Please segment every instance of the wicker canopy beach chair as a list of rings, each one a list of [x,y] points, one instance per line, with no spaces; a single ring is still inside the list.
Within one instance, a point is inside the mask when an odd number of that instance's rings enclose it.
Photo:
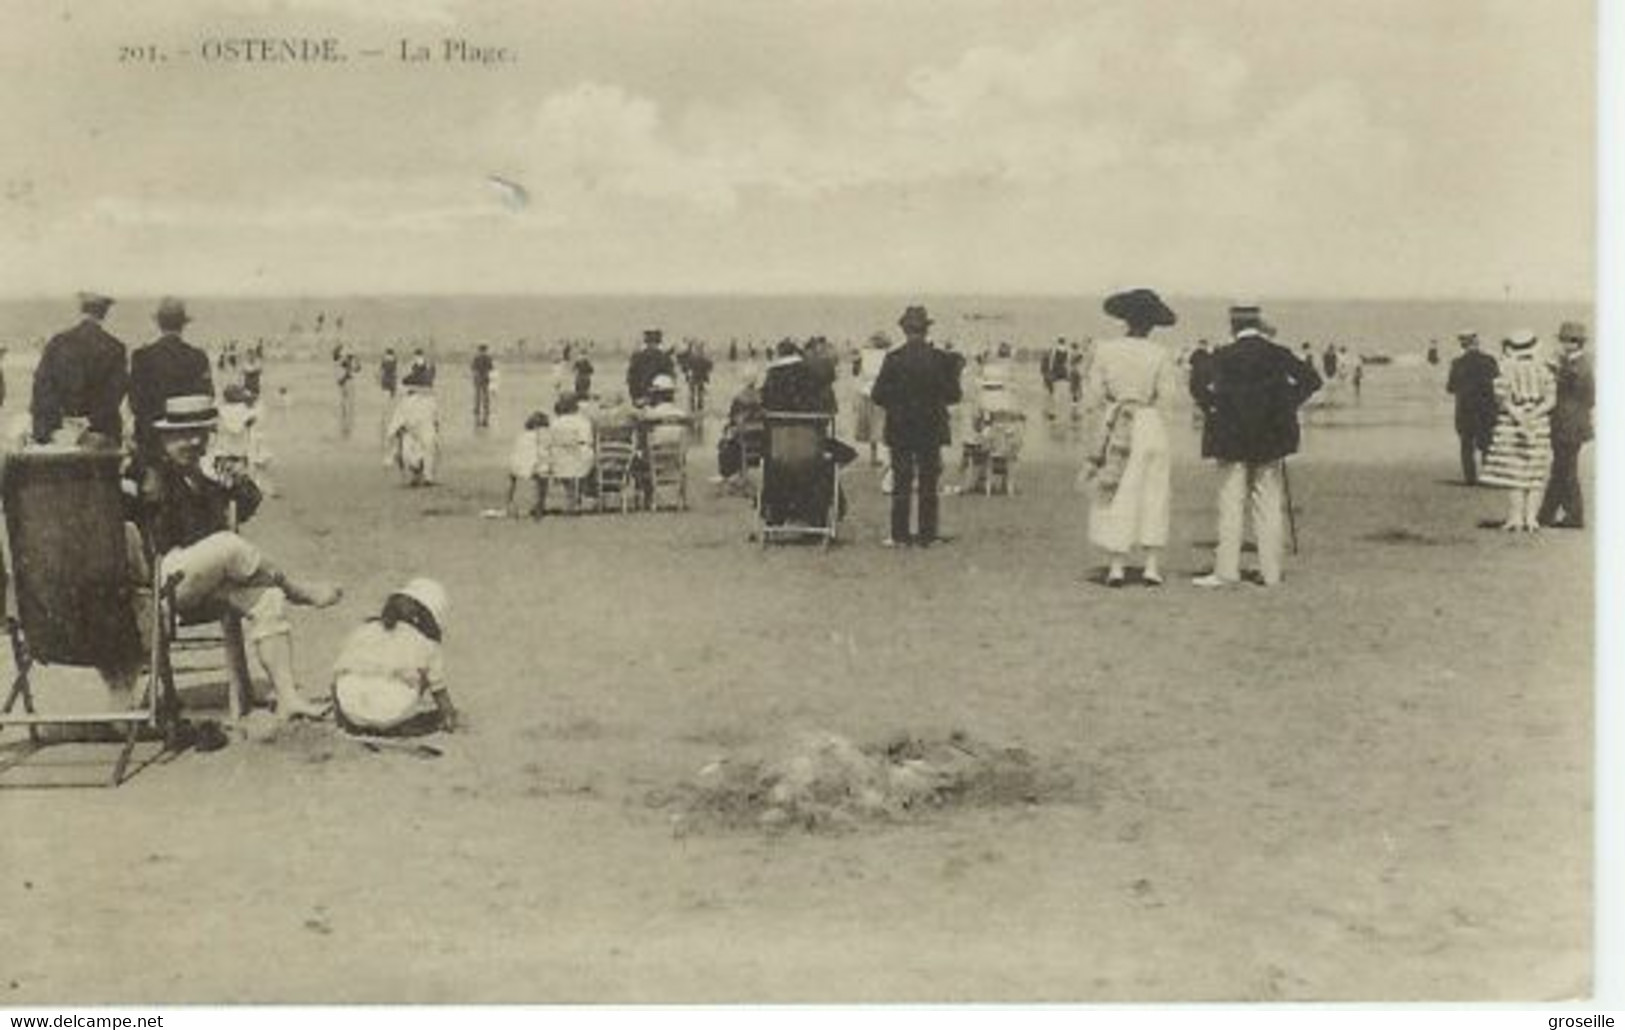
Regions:
[[[768,412],[764,413],[765,440],[762,465],[762,481],[756,508],[758,538],[764,547],[771,542],[802,537],[819,538],[826,547],[837,538],[839,510],[839,466],[828,453],[833,436],[834,415],[819,413]]]

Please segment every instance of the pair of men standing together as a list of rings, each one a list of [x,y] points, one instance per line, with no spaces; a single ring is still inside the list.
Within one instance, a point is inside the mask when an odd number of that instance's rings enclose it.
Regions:
[[[158,339],[126,356],[126,346],[101,325],[114,301],[103,295],[89,292],[78,295],[82,321],[47,342],[35,373],[31,409],[35,442],[116,449],[124,439],[121,406],[128,394],[138,445],[146,451],[156,445],[151,426],[161,416],[168,397],[214,393],[209,359],[204,351],[182,340],[181,333],[190,320],[184,304],[175,298],[163,298],[153,316],[161,334]]]

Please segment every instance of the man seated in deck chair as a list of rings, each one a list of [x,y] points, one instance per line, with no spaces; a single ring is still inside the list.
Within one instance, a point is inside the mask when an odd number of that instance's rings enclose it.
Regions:
[[[171,397],[153,426],[158,445],[153,455],[132,469],[136,522],[144,527],[165,583],[179,573],[174,598],[177,613],[185,620],[205,621],[231,610],[244,617],[246,635],[272,683],[279,718],[321,718],[327,708],[300,695],[294,673],[292,631],[285,609],[288,603],[327,608],[338,601],[342,591],[332,584],[294,579],[231,527],[229,511],[234,503],[238,521],[249,519],[261,503],[261,492],[247,475],[210,478],[201,463],[218,416],[211,396]]]
[[[857,450],[833,437],[833,421],[830,435],[824,438],[821,450],[822,466],[808,475],[790,475],[765,488],[763,503],[764,520],[771,526],[791,522],[821,526],[828,522],[829,491],[835,477],[833,466],[844,466],[857,458]],[[775,358],[769,365],[760,396],[766,413],[813,413],[834,416],[836,411],[833,394],[819,371],[807,365],[793,341],[787,339],[778,344]],[[837,518],[844,517],[846,504],[843,491],[837,498]],[[772,433],[770,429],[768,447],[772,447]]]

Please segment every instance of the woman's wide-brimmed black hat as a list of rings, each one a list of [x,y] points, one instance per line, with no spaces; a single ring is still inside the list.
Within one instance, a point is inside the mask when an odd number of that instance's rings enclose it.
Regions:
[[[1168,327],[1176,324],[1177,316],[1162,300],[1156,292],[1147,288],[1136,288],[1111,295],[1105,301],[1103,307],[1106,314],[1132,324],[1145,324],[1154,327]]]

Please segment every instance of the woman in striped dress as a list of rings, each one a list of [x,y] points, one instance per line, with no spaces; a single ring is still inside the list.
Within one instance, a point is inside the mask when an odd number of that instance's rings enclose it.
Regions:
[[[1483,484],[1509,489],[1508,518],[1503,528],[1510,532],[1534,532],[1538,529],[1537,513],[1553,461],[1549,416],[1557,400],[1554,374],[1538,352],[1536,335],[1530,330],[1519,330],[1503,343],[1503,359],[1494,387],[1498,411],[1488,456],[1479,479]]]

